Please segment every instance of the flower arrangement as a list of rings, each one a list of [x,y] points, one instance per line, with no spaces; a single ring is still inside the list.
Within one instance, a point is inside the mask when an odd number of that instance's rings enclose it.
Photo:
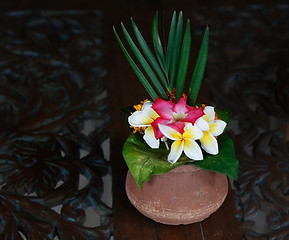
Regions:
[[[145,100],[129,109],[128,122],[133,131],[124,144],[123,149],[123,156],[130,171],[137,185],[141,189],[144,182],[149,180],[154,175],[162,174],[184,164],[194,164],[204,169],[223,173],[237,180],[238,161],[235,157],[233,142],[225,133],[228,120],[228,113],[216,109],[212,106],[197,103],[197,98],[202,82],[206,64],[209,39],[209,28],[206,27],[187,93],[184,92],[189,64],[191,45],[191,36],[190,21],[187,20],[185,28],[183,22],[183,14],[174,12],[171,21],[166,50],[164,48],[158,30],[158,13],[155,14],[152,25],[152,40],[155,54],[151,51],[133,19],[131,21],[136,41],[133,40],[122,22],[121,25],[124,36],[138,64],[133,58],[121,40],[115,28],[113,28],[116,38],[123,52],[132,68],[150,96],[151,100]]]

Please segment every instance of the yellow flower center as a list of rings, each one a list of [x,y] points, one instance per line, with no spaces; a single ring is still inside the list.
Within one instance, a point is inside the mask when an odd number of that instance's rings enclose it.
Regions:
[[[175,121],[179,121],[186,118],[187,114],[186,114],[182,112],[177,112],[179,113],[173,113],[173,118]]]
[[[144,134],[145,130],[147,127],[137,127],[129,126],[134,129],[133,132],[134,133],[139,132],[140,134]]]
[[[136,111],[141,111],[143,104],[149,100],[147,99],[144,100],[140,102],[141,103],[133,106],[134,107]]]
[[[134,129],[133,132],[134,133],[139,132],[140,134],[144,134],[144,132],[147,127],[137,127],[129,126]],[[140,102],[141,103],[133,106],[136,111],[141,111],[142,107],[145,102],[150,101],[147,99],[144,100]]]

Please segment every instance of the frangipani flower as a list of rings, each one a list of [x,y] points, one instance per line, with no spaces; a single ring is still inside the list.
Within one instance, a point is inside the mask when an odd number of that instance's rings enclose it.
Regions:
[[[195,160],[203,160],[203,156],[202,151],[198,144],[197,144],[195,140],[202,138],[204,134],[197,125],[194,126],[190,123],[185,123],[185,125],[181,132],[178,131],[168,126],[161,124],[159,124],[159,128],[162,133],[168,138],[175,141],[172,143],[171,148],[169,155],[168,156],[168,161],[171,163],[175,163],[180,157],[183,151],[188,158]]]
[[[202,138],[200,139],[201,145],[201,146],[207,153],[215,155],[218,154],[219,150],[218,149],[218,145],[216,137],[223,133],[224,130],[227,124],[223,121],[219,119],[215,119],[215,114],[214,107],[210,106],[206,106],[203,111],[205,114],[204,116],[200,118],[196,121],[196,125],[202,130],[204,134]]]
[[[175,105],[171,100],[167,101],[159,98],[153,103],[152,107],[159,116],[156,120],[151,123],[152,127],[153,127],[156,138],[159,139],[165,135],[160,131],[159,126],[160,124],[169,126],[177,131],[184,128],[186,122],[192,123],[193,126],[195,122],[198,118],[204,115],[203,111],[199,108],[191,107],[186,104],[186,100],[182,97]]]
[[[152,109],[152,102],[148,101],[146,101],[143,105],[140,111],[136,111],[131,115],[128,117],[128,121],[131,126],[136,127],[145,127],[144,135],[143,138],[146,142],[151,148],[159,148],[159,139],[156,139],[151,123],[157,118],[160,116]]]

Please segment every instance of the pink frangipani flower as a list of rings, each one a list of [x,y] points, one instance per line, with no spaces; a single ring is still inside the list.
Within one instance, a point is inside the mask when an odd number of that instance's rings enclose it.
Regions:
[[[204,115],[203,111],[199,108],[188,106],[185,99],[181,98],[175,105],[171,100],[167,101],[159,98],[152,104],[152,109],[160,116],[154,120],[151,124],[153,128],[155,135],[156,139],[160,139],[165,135],[161,132],[159,128],[159,124],[168,126],[176,131],[181,132],[181,129],[184,129],[185,123],[191,123],[193,126],[196,120]]]

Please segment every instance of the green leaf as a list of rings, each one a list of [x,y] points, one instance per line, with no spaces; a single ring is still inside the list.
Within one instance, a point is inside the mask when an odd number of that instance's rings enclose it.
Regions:
[[[155,101],[158,96],[146,78],[142,73],[140,69],[137,66],[124,46],[117,33],[114,27],[113,26],[113,30],[117,40],[124,54],[132,68],[141,82],[152,99],[153,100]]]
[[[190,22],[188,19],[187,23],[184,37],[181,50],[179,66],[178,67],[177,77],[176,84],[176,100],[178,101],[181,97],[183,93],[184,89],[184,84],[185,84],[188,67],[190,54],[191,46],[191,35],[190,26]]]
[[[223,134],[218,137],[219,153],[215,155],[204,154],[204,160],[200,161],[196,161],[193,163],[201,168],[212,171],[218,172],[226,175],[231,177],[235,180],[239,179],[238,178],[238,163],[239,163],[235,156],[234,146],[232,141],[229,136],[225,135],[227,134]]]
[[[183,35],[183,15],[181,11],[179,14],[179,15],[175,31],[173,42],[173,46],[172,53],[169,60],[170,65],[169,66],[169,88],[172,89],[173,89],[175,82],[175,80],[177,69],[179,62],[179,57],[181,46],[182,39]]]
[[[143,135],[132,133],[127,139],[123,146],[123,156],[130,171],[135,180],[136,183],[141,190],[143,182],[147,181],[154,175],[162,174],[171,170],[178,166],[182,165],[187,162],[187,158],[182,157],[181,159],[174,164],[172,164],[167,161],[167,157],[169,152],[165,147],[161,147],[158,149],[153,149],[148,146],[143,139],[142,136]]]
[[[165,57],[162,45],[158,31],[158,12],[156,12],[156,13],[153,20],[152,29],[152,38],[155,51],[156,55],[164,73],[166,73],[166,76],[168,76],[167,73],[167,69],[165,61]]]
[[[234,151],[234,147],[230,138],[224,134],[218,137],[219,149],[219,155],[211,155],[204,153],[204,160],[200,161],[194,161],[188,158],[183,154],[179,160],[174,164],[168,163],[167,158],[169,152],[163,145],[158,149],[152,149],[146,144],[141,135],[132,133],[125,142],[123,148],[123,156],[130,171],[135,180],[136,183],[141,190],[142,188],[142,184],[146,181],[150,180],[151,176],[165,173],[179,166],[187,163],[191,163],[207,170],[219,172],[227,175],[237,180],[238,161],[235,157]]]
[[[161,68],[161,67],[157,61],[142,35],[135,23],[133,19],[131,18],[132,25],[135,35],[142,50],[147,59],[155,70],[161,80],[163,85],[168,89],[168,85],[167,80]]]
[[[158,79],[155,75],[153,71],[146,60],[145,59],[140,51],[133,41],[126,29],[123,23],[121,23],[121,26],[124,33],[124,35],[132,51],[137,59],[140,63],[143,68],[147,74],[149,78],[155,87],[155,88],[163,98],[167,98],[167,96],[166,92],[163,88]]]
[[[198,55],[193,74],[188,94],[188,101],[190,105],[194,106],[201,86],[205,69],[206,65],[208,51],[209,37],[209,29],[207,25]]]
[[[174,11],[173,14],[170,26],[169,34],[168,39],[167,45],[166,58],[166,62],[168,73],[167,71],[167,76],[170,69],[169,68],[171,64],[172,59],[172,55],[174,47],[174,41],[176,25],[176,11]]]

